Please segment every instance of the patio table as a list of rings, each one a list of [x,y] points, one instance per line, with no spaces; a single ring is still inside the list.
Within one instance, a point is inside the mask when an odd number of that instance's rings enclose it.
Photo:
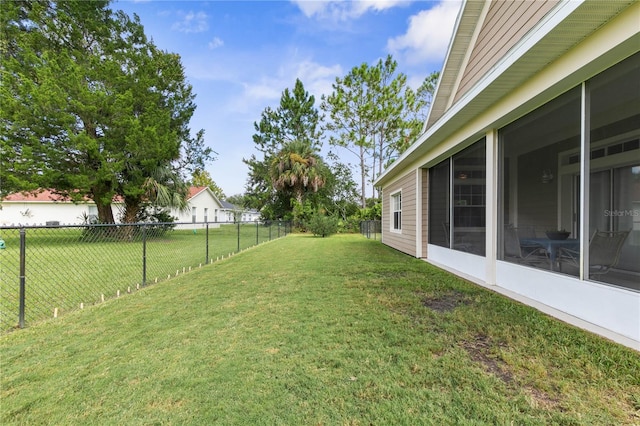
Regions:
[[[574,239],[554,240],[547,238],[524,238],[520,240],[521,245],[528,245],[526,246],[536,245],[542,247],[549,253],[550,263],[550,269],[555,271],[556,260],[557,262],[558,253],[560,248],[566,248],[572,250],[579,250],[580,244],[580,239]]]

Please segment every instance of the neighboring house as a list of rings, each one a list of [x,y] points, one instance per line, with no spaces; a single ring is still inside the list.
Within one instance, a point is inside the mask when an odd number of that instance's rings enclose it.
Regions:
[[[636,1],[466,1],[462,7],[422,136],[375,181],[383,196],[382,242],[393,247],[580,326],[640,350],[640,2]],[[623,245],[601,251],[592,237],[596,231],[623,231]],[[571,236],[563,242],[546,238],[546,230],[568,230]],[[596,271],[600,263],[607,263],[612,269]],[[572,265],[567,254],[579,254]]]
[[[22,225],[26,226],[47,225],[73,225],[82,224],[86,217],[97,219],[97,209],[94,202],[88,199],[78,203],[74,203],[69,199],[53,193],[51,190],[45,190],[34,194],[28,193],[16,193],[5,196],[0,205],[0,226]],[[229,203],[224,203],[219,200],[208,187],[190,187],[188,197],[189,208],[185,211],[171,210],[171,215],[176,218],[176,222],[186,223],[203,222],[233,222],[233,216],[229,219],[227,213]],[[121,202],[112,203],[114,218],[118,219],[120,211],[123,206]],[[249,217],[248,212],[242,212],[244,217]],[[248,220],[254,220],[252,215]]]
[[[219,220],[222,222],[232,222],[236,221],[236,216],[239,221],[245,222],[254,221],[260,220],[260,212],[253,210],[245,210],[243,207],[237,206],[221,199],[222,207]]]
[[[176,222],[186,223],[207,222],[219,222],[218,215],[222,208],[222,204],[207,185],[201,187],[190,187],[188,197],[189,208],[185,211],[172,210],[170,214],[176,218]]]
[[[48,225],[63,225],[82,224],[85,218],[97,218],[98,212],[94,202],[87,199],[81,202],[75,203],[69,199],[53,193],[51,190],[44,190],[35,194],[27,193],[15,193],[7,195],[0,203],[0,226],[21,225],[25,226]],[[112,204],[112,210],[116,219],[122,203],[116,202]]]

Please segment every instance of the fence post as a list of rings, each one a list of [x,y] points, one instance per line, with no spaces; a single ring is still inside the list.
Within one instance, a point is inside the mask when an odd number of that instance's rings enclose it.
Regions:
[[[142,224],[142,234],[143,252],[142,279],[142,286],[146,286],[146,262],[147,258],[146,251],[146,239],[147,233],[146,224]]]
[[[256,219],[256,247],[259,243],[259,223]]]
[[[240,252],[240,221],[238,221],[237,232],[237,252]]]
[[[20,274],[19,279],[20,285],[19,308],[19,327],[24,329],[25,323],[25,296],[26,287],[25,289],[26,259],[26,231],[24,227],[20,227]]]
[[[206,242],[205,259],[205,265],[209,263],[209,224],[207,221],[206,225],[206,229],[205,233],[206,237],[205,238]]]

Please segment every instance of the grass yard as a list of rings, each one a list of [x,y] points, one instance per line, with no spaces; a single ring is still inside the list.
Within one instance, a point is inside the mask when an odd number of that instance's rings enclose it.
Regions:
[[[140,291],[29,328],[0,336],[0,424],[73,424],[128,425],[147,424],[348,425],[419,424],[518,424],[615,425],[640,423],[640,357],[637,352],[572,327],[356,234],[323,238],[295,234]]]
[[[143,249],[141,240],[125,241],[86,241],[81,238],[83,228],[27,228],[26,245],[26,321],[28,325],[46,318],[52,318],[55,308],[61,314],[78,309],[81,303],[86,306],[100,302],[103,298],[115,298],[118,291],[123,294],[143,283]],[[204,225],[197,225],[195,232],[191,229],[170,231],[163,235],[154,237],[150,230],[146,246],[146,284],[165,280],[211,261],[238,251],[238,237],[241,250],[278,236],[277,224],[270,229],[266,226],[247,223],[239,226],[232,224],[209,228],[209,249],[207,258],[207,243]],[[3,230],[7,248],[0,251],[0,332],[10,329],[18,323],[19,291],[19,229]]]

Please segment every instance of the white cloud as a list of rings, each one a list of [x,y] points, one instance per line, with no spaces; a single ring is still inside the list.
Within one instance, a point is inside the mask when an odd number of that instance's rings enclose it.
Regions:
[[[321,95],[329,95],[332,91],[332,85],[335,81],[335,78],[342,75],[343,71],[341,66],[337,64],[330,66],[324,66],[309,60],[305,60],[297,64],[295,74],[295,78],[299,78],[305,86],[305,89],[316,98],[317,106],[319,105]]]
[[[201,11],[196,13],[191,11],[185,14],[181,12],[182,20],[174,23],[170,29],[186,33],[198,33],[203,32],[208,30],[209,26],[208,27],[207,17],[206,13]]]
[[[215,49],[224,45],[224,41],[222,40],[218,37],[214,37],[214,39],[208,43],[208,46],[211,50]]]
[[[328,8],[329,2],[327,1],[320,1],[298,0],[292,0],[292,2],[298,6],[305,16],[310,17],[321,14]]]
[[[376,11],[381,11],[395,7],[399,5],[406,5],[410,2],[406,0],[361,0],[352,2],[352,7],[355,13],[359,13],[358,17],[359,16],[371,10]]]
[[[332,0],[290,0],[297,5],[306,17],[310,18],[315,17],[319,19],[325,19],[337,21],[343,21],[358,18],[370,11],[380,11],[395,7],[401,4],[408,4],[408,0],[362,0],[354,1]]]
[[[244,97],[252,101],[259,102],[266,100],[278,99],[280,97],[281,91],[274,87],[274,79],[268,78],[264,78],[259,81],[243,84],[244,88]]]
[[[296,79],[300,79],[308,92],[316,98],[316,106],[319,107],[320,98],[323,94],[330,95],[335,77],[342,74],[342,69],[340,65],[325,66],[309,60],[304,60],[297,62],[289,62],[281,65],[277,71],[270,75],[264,75],[253,81],[245,80],[242,84],[243,94],[234,100],[231,109],[241,112],[253,109],[263,109],[267,106],[277,107],[283,91],[287,88],[293,90]]]
[[[424,10],[409,18],[409,26],[405,34],[388,40],[387,47],[391,53],[405,56],[408,62],[421,62],[426,60],[441,59],[445,56],[452,34],[456,19],[461,3],[457,1],[445,0],[438,5],[428,10]]]

